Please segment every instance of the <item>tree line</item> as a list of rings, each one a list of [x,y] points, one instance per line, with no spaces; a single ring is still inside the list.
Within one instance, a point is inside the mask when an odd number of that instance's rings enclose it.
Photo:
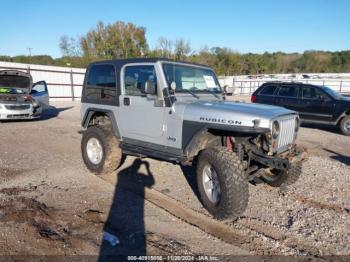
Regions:
[[[217,74],[222,75],[244,75],[290,73],[315,73],[332,72],[336,73],[345,72],[350,72],[350,50],[334,52],[322,51],[306,51],[303,53],[286,53],[280,52],[257,54],[249,53],[245,54],[241,54],[229,48],[221,47],[203,48],[200,50],[194,50],[191,46],[190,42],[182,38],[173,40],[168,38],[160,37],[157,42],[155,48],[149,48],[146,37],[146,28],[134,24],[118,21],[111,24],[106,24],[100,22],[92,29],[84,35],[75,38],[64,35],[60,39],[59,46],[63,56],[55,59],[48,55],[28,56],[23,55],[14,57],[4,56],[0,56],[0,61],[4,61],[48,65],[80,67],[86,67],[90,62],[99,60],[110,59],[118,59],[140,57],[164,57],[176,60],[183,60],[208,65],[214,68]]]

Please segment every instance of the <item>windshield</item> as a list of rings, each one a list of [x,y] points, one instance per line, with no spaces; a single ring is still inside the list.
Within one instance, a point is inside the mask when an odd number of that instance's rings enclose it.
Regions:
[[[343,96],[334,90],[329,87],[325,86],[324,85],[323,89],[326,93],[333,97],[333,98],[340,99],[344,98],[344,96]]]
[[[0,78],[0,94],[6,93],[11,94],[22,94],[26,92],[30,87],[30,78],[24,76],[12,75],[1,75]]]
[[[221,93],[221,89],[218,81],[213,71],[209,69],[183,65],[173,64],[167,64],[167,63],[163,65],[165,76],[169,86],[170,86],[172,82],[176,82],[176,92],[188,91],[197,92],[210,92]]]

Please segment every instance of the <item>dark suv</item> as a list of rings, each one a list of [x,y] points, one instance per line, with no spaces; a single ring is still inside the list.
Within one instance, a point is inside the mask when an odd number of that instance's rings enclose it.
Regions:
[[[294,83],[278,82],[267,82],[260,86],[253,94],[251,98],[251,102],[258,103],[282,106],[289,109],[299,112],[302,121],[307,122],[334,125],[338,125],[344,135],[350,136],[350,98],[345,97],[328,87],[292,82]]]

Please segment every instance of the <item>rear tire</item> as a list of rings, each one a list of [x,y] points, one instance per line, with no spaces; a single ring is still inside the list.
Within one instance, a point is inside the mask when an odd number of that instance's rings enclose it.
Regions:
[[[350,115],[349,115],[345,117],[341,120],[341,121],[339,126],[342,133],[347,136],[350,136]]]
[[[273,176],[270,175],[272,174],[267,174],[262,176],[261,179],[268,184],[273,187],[285,187],[293,184],[298,180],[301,175],[302,171],[302,163],[300,162],[298,163],[292,164],[291,168],[288,170],[284,170],[272,171]]]
[[[85,164],[88,169],[96,174],[110,173],[116,170],[119,166],[121,162],[122,156],[122,151],[119,145],[119,140],[115,136],[110,128],[103,128],[99,126],[92,126],[87,128],[83,135],[81,143],[81,150],[83,159]]]
[[[201,201],[205,208],[217,219],[230,219],[234,220],[243,214],[248,204],[249,195],[248,182],[245,176],[244,166],[236,154],[223,147],[206,149],[200,153],[197,165],[197,183]],[[210,170],[217,181],[208,180],[206,173]],[[211,194],[218,185],[219,187],[219,197],[211,197],[216,195],[215,194]],[[207,184],[212,182],[213,189],[212,191],[208,190]]]

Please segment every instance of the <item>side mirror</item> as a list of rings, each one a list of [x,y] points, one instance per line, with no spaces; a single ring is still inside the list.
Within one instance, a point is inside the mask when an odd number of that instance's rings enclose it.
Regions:
[[[156,86],[154,82],[152,81],[147,81],[145,82],[145,86],[144,93],[146,94],[150,94],[154,95],[156,92]]]
[[[172,83],[171,81],[170,88],[172,93],[174,94],[176,89],[176,83],[174,80]]]
[[[224,97],[225,96],[232,96],[234,93],[234,87],[230,87],[229,85],[225,85],[223,88]]]
[[[228,92],[228,90],[229,86],[227,85],[226,84],[223,88],[223,89],[225,96]]]

